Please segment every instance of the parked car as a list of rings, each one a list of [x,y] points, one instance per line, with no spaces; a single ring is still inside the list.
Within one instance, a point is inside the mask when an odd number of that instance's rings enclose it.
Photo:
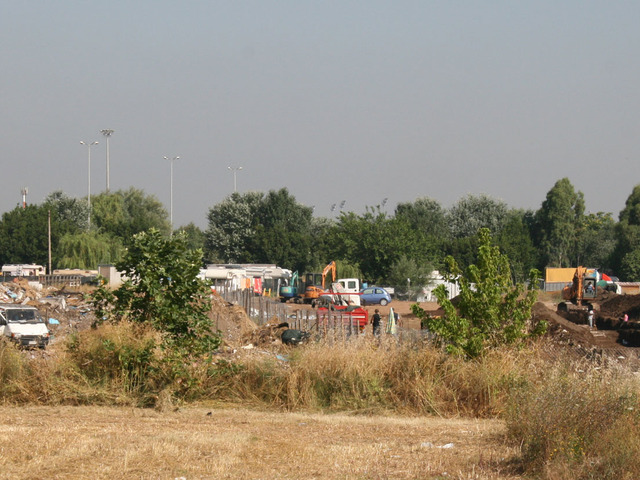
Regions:
[[[384,306],[391,302],[391,298],[388,292],[384,288],[373,286],[361,290],[360,295],[362,305],[367,305],[378,304]]]
[[[5,337],[19,345],[27,348],[36,347],[45,348],[50,339],[50,333],[43,318],[35,307],[27,305],[18,304],[0,303],[0,335]]]

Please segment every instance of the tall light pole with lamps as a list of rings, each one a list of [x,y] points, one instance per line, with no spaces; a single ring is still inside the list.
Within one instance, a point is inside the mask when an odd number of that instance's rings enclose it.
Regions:
[[[241,170],[244,168],[242,166],[236,167],[234,167],[228,166],[228,169],[233,172],[234,184],[234,194],[237,190],[237,171]]]
[[[90,200],[91,190],[91,147],[98,144],[98,141],[94,141],[90,143],[85,142],[80,140],[80,144],[85,145],[88,151],[88,192],[87,196],[88,210],[88,229],[90,229],[91,219],[91,204]]]
[[[109,193],[110,187],[110,162],[109,141],[110,137],[115,131],[111,129],[104,129],[100,131],[106,137],[106,192]]]
[[[173,162],[181,158],[178,156],[171,158],[164,156],[163,158],[166,160],[170,160],[170,214],[171,234],[173,231]]]

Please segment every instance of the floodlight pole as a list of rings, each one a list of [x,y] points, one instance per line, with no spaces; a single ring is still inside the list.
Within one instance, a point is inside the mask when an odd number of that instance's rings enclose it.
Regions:
[[[106,193],[109,193],[110,189],[110,160],[109,141],[110,137],[115,131],[111,129],[104,129],[100,131],[106,137]]]
[[[234,193],[237,192],[237,178],[236,176],[238,171],[243,169],[243,166],[235,167],[228,166],[228,169],[233,172],[234,184]]]
[[[166,160],[170,160],[170,214],[171,234],[173,231],[173,162],[181,157],[177,156],[172,158],[165,156],[163,158]]]
[[[91,223],[91,203],[90,199],[91,191],[91,147],[98,144],[100,142],[95,141],[88,143],[80,140],[80,144],[87,146],[88,154],[88,192],[87,196],[88,212],[88,224],[87,228],[89,231]]]

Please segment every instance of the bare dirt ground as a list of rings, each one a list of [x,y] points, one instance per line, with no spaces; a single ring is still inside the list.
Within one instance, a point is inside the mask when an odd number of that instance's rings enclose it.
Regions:
[[[504,423],[493,420],[384,417],[265,412],[233,408],[199,406],[165,412],[138,409],[99,407],[4,407],[0,422],[0,444],[7,446],[0,457],[0,479],[87,479],[271,479],[483,479],[506,480],[521,478],[510,472],[509,461],[517,454],[517,449],[504,443]]]

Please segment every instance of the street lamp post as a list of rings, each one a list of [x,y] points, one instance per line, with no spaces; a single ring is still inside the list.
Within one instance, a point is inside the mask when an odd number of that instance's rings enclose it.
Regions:
[[[111,129],[104,129],[100,131],[106,137],[106,192],[109,193],[110,187],[110,163],[109,142],[110,137],[115,131]]]
[[[237,171],[241,170],[244,168],[242,166],[236,167],[234,167],[228,166],[228,169],[233,172],[234,184],[234,194],[237,190],[237,179],[236,174],[237,176]]]
[[[88,230],[90,229],[91,221],[91,204],[90,200],[91,190],[91,147],[98,144],[98,141],[94,141],[90,143],[85,142],[80,140],[80,144],[87,146],[88,156],[88,192],[87,196],[88,212]]]
[[[166,160],[170,160],[170,214],[171,234],[173,231],[173,162],[181,158],[178,156],[171,158],[164,156],[163,158]]]

